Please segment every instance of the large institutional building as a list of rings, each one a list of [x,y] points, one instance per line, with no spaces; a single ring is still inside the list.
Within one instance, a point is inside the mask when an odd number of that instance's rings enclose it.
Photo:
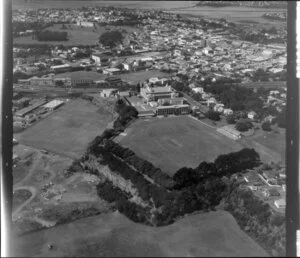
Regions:
[[[148,101],[156,101],[163,98],[165,99],[168,98],[172,98],[177,96],[176,92],[173,90],[171,86],[157,87],[150,87],[148,86],[144,88],[141,88],[141,96],[142,96]]]
[[[189,114],[190,110],[190,106],[184,98],[179,98],[177,92],[170,86],[156,87],[152,87],[146,86],[145,88],[141,88],[140,97],[132,97],[126,98],[129,103],[136,108],[138,112],[140,117],[150,116],[159,115],[157,116],[168,115],[174,115]]]

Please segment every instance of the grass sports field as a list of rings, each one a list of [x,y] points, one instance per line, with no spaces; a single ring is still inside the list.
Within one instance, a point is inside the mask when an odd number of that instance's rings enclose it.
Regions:
[[[153,77],[163,77],[168,78],[169,76],[169,74],[156,70],[150,70],[148,71],[141,71],[124,74],[122,74],[118,77],[122,78],[122,80],[126,81],[130,81],[136,83],[143,82]]]
[[[123,81],[136,83],[143,82],[153,77],[164,77],[166,78],[170,76],[166,73],[156,70],[150,70],[148,71],[142,71],[126,73],[117,75],[117,77],[121,78]],[[103,80],[108,77],[111,77],[108,75],[91,71],[77,71],[75,72],[71,72],[61,73],[56,75],[55,78],[63,78],[70,77],[76,79],[85,78],[89,78],[95,80]]]
[[[87,144],[93,140],[96,136],[101,134],[107,125],[112,119],[112,115],[107,111],[103,109],[99,110],[99,107],[95,106],[87,101],[79,99],[75,100],[72,100],[67,103],[45,119],[40,121],[36,124],[28,128],[20,134],[16,136],[20,143],[40,149],[45,149],[58,154],[72,158],[80,157],[82,153],[86,150]]]
[[[250,256],[268,256],[264,250],[240,229],[233,217],[229,213],[222,211],[197,214],[188,216],[168,226],[155,228],[134,223],[118,212],[110,213],[83,219],[74,222],[35,232],[14,238],[12,252],[13,256],[70,257],[171,257],[175,256],[190,257],[211,257],[215,256],[240,257],[245,255]],[[46,245],[53,242],[53,249],[49,250]]]
[[[232,152],[237,151],[243,148],[240,144],[219,133],[214,129],[202,123],[187,116],[180,116],[176,117],[159,118],[144,120],[139,120],[130,126],[125,132],[126,136],[119,135],[116,141],[123,145],[132,149],[136,154],[149,161],[172,176],[179,168],[185,167],[196,167],[203,161],[212,161],[220,155]]]

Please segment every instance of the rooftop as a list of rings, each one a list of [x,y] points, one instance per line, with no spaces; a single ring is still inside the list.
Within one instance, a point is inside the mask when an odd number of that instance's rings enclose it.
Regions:
[[[60,105],[64,103],[64,101],[60,100],[53,100],[44,105],[45,108],[53,108]]]
[[[150,93],[169,93],[173,92],[173,89],[171,87],[167,86],[163,87],[159,87],[147,88],[142,88],[146,91]]]

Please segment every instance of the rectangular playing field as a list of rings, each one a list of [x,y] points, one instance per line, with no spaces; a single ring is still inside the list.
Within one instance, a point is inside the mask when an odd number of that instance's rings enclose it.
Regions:
[[[183,167],[196,167],[203,161],[214,161],[219,155],[237,151],[243,148],[240,144],[217,132],[216,129],[191,118],[187,116],[177,116],[179,117],[155,118],[144,120],[138,120],[129,127],[125,132],[126,136],[118,136],[115,141],[133,150],[136,154],[152,163],[170,175],[173,175],[179,169]]]
[[[82,99],[78,99],[74,100],[71,100],[48,117],[27,129],[15,137],[23,144],[35,147],[39,149],[44,149],[72,158],[78,158],[85,151],[87,146],[96,136],[101,134],[109,122],[112,122],[112,116],[106,109],[100,108]]]

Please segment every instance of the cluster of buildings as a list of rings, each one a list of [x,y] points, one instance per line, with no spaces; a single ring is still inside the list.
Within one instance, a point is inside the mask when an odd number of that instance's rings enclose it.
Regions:
[[[189,114],[191,110],[190,103],[184,98],[179,96],[179,95],[172,87],[168,85],[162,86],[158,86],[150,82],[153,81],[161,81],[157,78],[153,78],[140,89],[140,93],[138,96],[126,97],[128,103],[136,108],[138,112],[140,117],[154,116],[156,115],[160,116]],[[162,85],[164,80],[163,78],[161,83]]]
[[[39,99],[24,97],[20,96],[18,93],[14,93],[13,100],[13,127],[25,128],[29,126],[35,122],[49,114],[52,111],[62,106],[65,102],[59,99],[55,99],[50,101],[48,101],[43,98]]]
[[[50,9],[44,8],[36,10],[24,9],[13,10],[13,22],[25,22],[30,23],[34,22],[53,23],[76,23],[82,26],[87,27],[93,27],[93,23],[100,22],[113,22],[124,19],[120,12],[115,12],[110,10],[110,8],[100,8],[94,7],[94,8],[54,9]]]
[[[211,77],[217,79],[221,77],[241,78],[245,82],[251,81],[254,73],[257,69],[262,69],[269,72],[278,73],[285,70],[286,60],[286,51],[285,46],[254,44],[250,42],[242,41],[235,39],[235,35],[230,34],[226,28],[226,21],[223,28],[203,30],[200,26],[195,27],[183,20],[175,20],[176,15],[157,11],[157,15],[153,17],[148,13],[139,12],[141,30],[130,33],[129,41],[116,47],[120,51],[128,48],[134,55],[140,51],[171,51],[172,54],[167,58],[159,60],[146,59],[142,60],[109,60],[108,55],[95,53],[90,56],[95,62],[97,66],[114,61],[118,63],[122,62],[123,69],[129,71],[144,64],[145,68],[153,68],[174,73],[178,73],[186,75],[190,79],[205,77]],[[57,17],[60,19],[68,19],[70,23],[75,22],[81,26],[92,27],[95,21],[103,19],[109,23],[109,18],[114,17],[122,18],[133,10],[114,10],[108,9],[105,11],[99,9],[89,10],[38,10],[35,18],[40,17],[47,20],[47,17]],[[64,59],[75,56],[77,50],[73,52],[69,50],[62,51],[59,56]],[[196,25],[200,18],[190,18]],[[21,18],[19,12],[13,16]]]
[[[240,79],[244,85],[251,82],[256,71],[260,69],[273,74],[278,74],[286,70],[286,51],[285,46],[255,44],[240,40],[228,30],[228,23],[224,21],[215,21],[220,27],[203,29],[201,25],[203,21],[209,24],[210,20],[196,17],[185,19],[178,18],[175,14],[159,11],[147,11],[116,8],[85,8],[71,10],[49,9],[38,10],[29,13],[24,10],[14,12],[13,16],[16,21],[26,21],[25,16],[37,20],[41,19],[46,22],[61,22],[74,23],[83,27],[92,27],[96,23],[113,23],[117,19],[125,19],[133,14],[139,21],[138,28],[130,33],[128,35],[123,43],[111,49],[99,45],[86,49],[73,46],[60,48],[56,46],[51,52],[52,57],[44,62],[38,62],[31,64],[16,64],[14,69],[34,75],[42,70],[47,74],[40,77],[34,76],[25,80],[19,80],[20,84],[40,87],[47,86],[82,88],[91,87],[114,88],[123,84],[120,74],[133,72],[141,70],[151,70],[163,72],[168,72],[172,79],[179,80],[185,76],[193,92],[201,94],[202,104],[226,116],[232,114],[232,110],[225,107],[223,103],[218,102],[213,95],[204,92],[201,82],[210,78],[212,83],[219,79],[224,78]],[[142,87],[140,95],[146,102],[146,107],[155,108],[155,114],[169,114],[187,112],[187,105],[179,102],[175,104],[176,93],[163,83],[159,87],[153,77],[150,82]],[[279,93],[270,92],[266,105],[275,105],[279,110],[285,103],[286,93]],[[223,133],[230,134],[235,138],[240,137],[227,128],[223,128]],[[248,113],[248,118],[255,119],[256,113],[252,111]],[[94,76],[95,72],[103,75],[101,78]],[[123,51],[129,51],[129,55],[123,56]],[[83,68],[85,72],[77,71],[78,67]],[[157,101],[161,99],[170,99],[173,101]]]
[[[274,168],[268,169],[250,171],[243,176],[247,187],[253,191],[254,193],[265,201],[267,201],[271,206],[279,211],[284,212],[286,204],[286,185],[285,181],[286,177],[285,170],[284,168]]]

